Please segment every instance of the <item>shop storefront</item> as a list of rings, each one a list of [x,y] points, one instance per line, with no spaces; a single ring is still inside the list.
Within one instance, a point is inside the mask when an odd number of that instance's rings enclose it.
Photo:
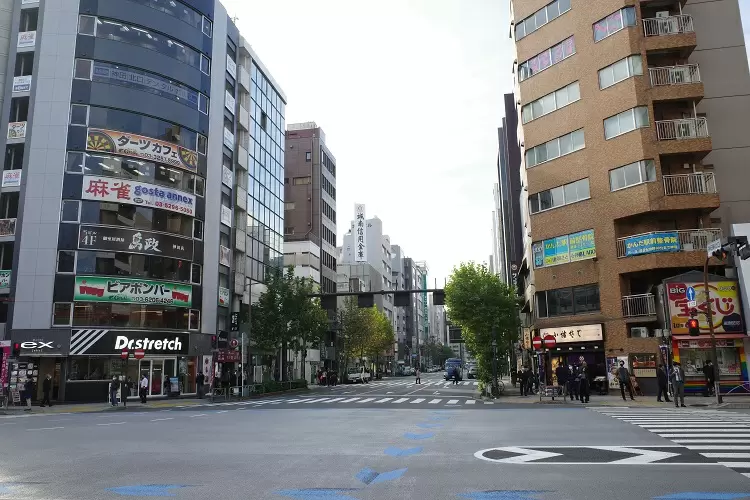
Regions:
[[[67,361],[65,388],[65,400],[72,402],[106,401],[108,386],[113,377],[126,376],[133,382],[130,397],[138,397],[138,381],[145,375],[149,379],[148,397],[166,396],[165,381],[173,382],[176,377],[180,393],[196,393],[195,382],[198,356],[190,356],[190,334],[182,332],[120,330],[95,329],[78,329],[72,331],[70,343],[70,355]],[[139,359],[134,358],[136,351],[142,351],[143,357]],[[124,350],[128,350],[128,357],[124,360],[122,354]]]
[[[606,389],[606,361],[603,336],[603,329],[601,324],[591,324],[565,327],[545,328],[540,330],[540,336],[554,335],[557,344],[550,352],[550,362],[552,381],[557,385],[557,379],[555,372],[558,366],[565,366],[580,365],[585,361],[588,367],[593,390]]]
[[[20,346],[19,358],[8,360],[8,386],[10,390],[22,390],[28,379],[31,379],[34,384],[33,401],[41,400],[43,396],[42,391],[42,382],[47,375],[52,376],[52,391],[50,396],[52,401],[59,401],[63,400],[62,384],[64,369],[64,359],[69,354],[70,340],[69,330],[13,330],[11,335],[12,343]]]
[[[705,378],[702,370],[707,360],[712,359],[711,338],[682,338],[673,339],[673,357],[675,361],[679,361],[684,369],[686,378],[685,391],[692,394],[702,393],[706,388]],[[722,392],[726,392],[740,385],[749,381],[744,342],[745,335],[739,336],[733,338],[717,338],[717,358]]]

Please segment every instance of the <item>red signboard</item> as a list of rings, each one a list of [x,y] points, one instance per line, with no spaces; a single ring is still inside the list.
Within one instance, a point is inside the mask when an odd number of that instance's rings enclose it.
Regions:
[[[541,349],[543,342],[542,338],[539,336],[535,336],[532,340],[532,347],[536,350],[537,350]]]
[[[127,349],[125,349],[121,351],[121,358],[123,359],[127,359],[129,354]]]
[[[232,362],[241,362],[241,355],[239,351],[232,350],[228,349],[220,349],[217,353],[217,362],[221,363]]]
[[[547,349],[551,349],[555,347],[556,343],[556,339],[555,336],[550,334],[551,335],[546,335],[543,340],[544,344]]]
[[[145,351],[141,349],[136,349],[134,352],[134,357],[137,359],[142,359],[145,355]]]

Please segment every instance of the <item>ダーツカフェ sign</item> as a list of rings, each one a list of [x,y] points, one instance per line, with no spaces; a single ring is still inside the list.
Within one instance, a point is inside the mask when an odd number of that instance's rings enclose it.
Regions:
[[[190,307],[192,303],[192,286],[176,283],[136,279],[92,276],[75,276],[74,300],[86,302],[102,302],[152,304],[181,307]]]
[[[148,231],[105,226],[87,225],[80,225],[78,247],[82,250],[94,250],[164,256],[188,261],[193,259],[193,240],[163,233]]]
[[[168,165],[195,172],[198,165],[197,152],[176,144],[153,138],[139,135],[105,129],[89,128],[88,133],[86,150],[101,152],[132,157]]]
[[[146,355],[184,355],[189,353],[189,334],[180,332],[166,332],[96,329],[77,329],[72,331],[70,353],[72,355],[120,355],[125,348],[129,351],[143,350]]]

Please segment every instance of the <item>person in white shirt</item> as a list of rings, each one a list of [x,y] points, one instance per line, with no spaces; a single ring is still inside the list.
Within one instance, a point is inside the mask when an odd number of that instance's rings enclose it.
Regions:
[[[146,375],[144,373],[139,385],[139,391],[141,402],[145,404],[147,402],[148,386],[149,381]]]

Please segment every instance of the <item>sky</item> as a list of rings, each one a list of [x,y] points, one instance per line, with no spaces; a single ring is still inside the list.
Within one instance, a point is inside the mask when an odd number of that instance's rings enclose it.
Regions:
[[[408,257],[428,262],[430,280],[437,280],[439,287],[461,261],[488,262],[492,247],[493,184],[497,182],[497,130],[503,116],[503,94],[512,91],[512,57],[507,1],[471,0],[471,8],[466,8],[467,0],[382,0],[375,2],[344,0],[221,0],[240,29],[287,96],[286,123],[314,121],[326,132],[326,143],[337,160],[337,218],[339,246],[354,216],[354,203],[366,204],[366,217],[379,217],[392,243],[400,245]]]

